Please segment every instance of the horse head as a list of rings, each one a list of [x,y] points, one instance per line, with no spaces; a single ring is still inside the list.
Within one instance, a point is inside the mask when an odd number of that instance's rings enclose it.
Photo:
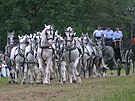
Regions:
[[[41,33],[41,41],[43,44],[47,44],[52,45],[53,43],[55,33],[54,32],[54,27],[51,25],[45,25],[45,27]]]
[[[71,27],[67,27],[65,30],[65,34],[64,35],[66,39],[66,40],[71,41],[72,41],[76,34],[74,31],[75,30]]]
[[[82,33],[81,40],[83,44],[88,44],[90,40],[87,32],[86,34]]]
[[[75,39],[76,32],[73,31],[75,30],[71,27],[67,27],[65,30],[64,36],[65,42],[65,44],[67,48],[71,48],[71,46],[73,46],[75,42],[74,37]]]
[[[11,32],[7,32],[7,44],[11,46],[15,45],[14,44],[14,39],[15,31]]]
[[[18,35],[20,45],[21,43],[25,44],[29,44],[29,36],[27,34],[23,36]]]

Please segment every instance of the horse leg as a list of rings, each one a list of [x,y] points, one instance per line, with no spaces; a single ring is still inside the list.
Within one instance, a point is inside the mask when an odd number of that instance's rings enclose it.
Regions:
[[[72,63],[70,63],[71,72],[70,77],[70,83],[76,83],[76,74],[75,76],[76,68],[72,65],[74,65],[73,61]]]
[[[12,64],[7,64],[7,68],[6,71],[7,69],[8,80],[9,84],[13,82],[13,74],[11,66],[10,65]],[[8,75],[8,73],[9,73],[9,74]]]
[[[63,60],[61,63],[61,77],[63,82],[65,83],[66,81],[66,64]]]
[[[134,74],[134,60],[132,60],[134,59],[130,60],[130,62],[132,69],[132,74]],[[129,67],[130,67],[130,66],[129,65]]]
[[[38,64],[37,63],[34,65],[35,71],[35,76],[36,74],[35,81],[38,83],[40,83],[40,80],[42,73],[40,72]]]
[[[75,76],[74,77],[76,81],[76,77],[77,75],[78,82],[81,83],[81,74],[80,76],[81,72],[82,67],[81,69],[82,65],[81,62],[82,64],[80,57],[81,59],[81,56],[77,58],[73,66],[74,70],[75,68],[75,74],[74,72]],[[86,62],[86,67],[87,65],[87,60]]]
[[[24,76],[22,81],[21,84],[25,84],[26,83],[26,79],[28,79],[28,64],[26,62],[24,65]]]
[[[62,78],[63,74],[62,67],[63,69],[62,64],[63,63],[58,62],[56,67],[57,69],[56,68],[56,73],[58,81],[58,82],[62,84],[63,82]]]
[[[20,71],[19,68],[20,68],[19,65],[20,67],[19,63],[16,63],[15,69],[14,73],[15,71],[14,77],[15,75],[15,83],[18,83],[18,75]]]
[[[30,71],[30,83],[33,84],[34,84],[34,67],[33,69],[34,65],[32,64],[30,64],[30,69],[29,67]]]
[[[22,81],[24,76],[24,64],[19,64],[19,71],[20,77],[20,81]]]
[[[133,72],[132,72],[134,75],[134,59],[133,62]]]
[[[40,58],[38,58],[39,66],[37,78],[37,82],[38,84],[41,83],[43,78],[41,77],[44,76],[44,66],[43,68],[44,64],[44,61]]]
[[[103,70],[103,77],[106,77],[107,75],[107,69],[105,68],[101,69]]]
[[[82,63],[83,67],[84,78],[88,78],[88,74],[87,67],[87,61],[83,61]]]
[[[47,63],[47,67],[46,65],[45,71],[43,83],[46,84],[50,84],[50,68],[52,68],[52,62],[51,64],[52,60],[51,62],[51,57],[46,61]]]
[[[82,62],[80,60],[78,66],[77,64],[77,69],[76,74],[78,74],[77,77],[78,82],[81,83],[82,82],[81,77],[82,67],[83,69],[82,64]]]

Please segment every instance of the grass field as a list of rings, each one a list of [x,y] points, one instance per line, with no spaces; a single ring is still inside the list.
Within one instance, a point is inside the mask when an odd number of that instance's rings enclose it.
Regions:
[[[135,101],[135,75],[131,75],[133,76],[122,76],[118,77],[116,76],[112,76],[104,78],[91,78],[83,80],[84,81],[80,84],[69,84],[69,83],[61,85],[61,84],[56,83],[56,81],[52,81],[51,84],[52,85],[35,85],[37,84],[31,85],[18,85],[14,84],[10,85],[7,83],[7,78],[1,78],[0,81],[0,101],[47,101],[45,100],[50,101]]]

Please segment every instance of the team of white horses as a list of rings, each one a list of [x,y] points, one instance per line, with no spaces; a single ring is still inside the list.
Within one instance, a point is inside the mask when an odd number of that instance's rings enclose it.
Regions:
[[[76,37],[76,33],[72,27],[69,27],[65,28],[64,36],[63,38],[60,34],[59,35],[57,30],[55,31],[53,26],[49,25],[45,25],[44,29],[40,32],[37,32],[33,34],[28,35],[18,36],[19,40],[18,45],[14,46],[14,32],[10,33],[8,33],[6,51],[5,50],[6,55],[5,59],[10,70],[10,73],[9,82],[13,82],[18,83],[20,80],[21,84],[28,83],[37,83],[50,84],[50,78],[57,78],[60,83],[63,83],[69,81],[70,83],[77,82],[81,82],[81,78],[84,77],[86,78],[91,77],[96,75],[101,76],[101,75],[106,76],[106,71],[108,68],[106,64],[106,61],[110,59],[110,60],[114,61],[115,66],[117,69],[116,61],[115,63],[114,57],[114,53],[107,50],[112,50],[112,48],[104,45],[104,41],[102,40],[96,40],[96,42],[94,42],[89,38],[88,34],[84,34],[83,33],[81,37]]]

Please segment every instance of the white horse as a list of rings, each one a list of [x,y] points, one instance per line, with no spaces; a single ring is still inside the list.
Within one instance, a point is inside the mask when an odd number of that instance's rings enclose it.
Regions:
[[[89,33],[83,34],[82,32],[81,40],[82,48],[83,48],[82,63],[84,71],[84,77],[87,78],[93,74],[91,74],[93,70],[92,62],[93,64],[94,61],[92,60],[94,60],[96,52],[94,47],[91,45],[90,40],[88,34]]]
[[[45,25],[45,27],[43,31],[41,33],[41,37],[37,52],[39,67],[40,70],[43,74],[43,83],[46,84],[50,84],[50,73],[53,72],[54,72],[52,66],[53,49],[52,47],[54,36],[54,30],[53,26],[49,25]]]
[[[62,54],[63,54],[62,50],[63,52],[63,47],[64,41],[63,37],[60,36],[62,35],[58,35],[56,30],[54,41],[54,45],[53,43],[54,47],[55,53],[55,65],[56,75],[59,81],[59,83],[61,83],[62,84],[66,82],[66,77],[67,79],[66,74],[66,66],[65,59],[64,61]]]
[[[10,74],[8,78],[8,82],[11,83],[12,81],[12,71],[10,59],[11,50],[14,45],[14,37],[15,31],[11,32],[7,32],[7,44],[5,48],[5,61],[9,70]]]
[[[18,36],[19,40],[19,45],[12,48],[11,53],[10,59],[12,64],[12,69],[14,70],[15,74],[15,82],[18,83],[18,71],[20,75],[20,80],[22,80],[23,76],[23,68],[20,67],[24,67],[24,62],[25,58],[24,57],[25,49],[28,43],[28,37],[26,34],[25,36],[21,36],[23,37]]]
[[[105,69],[109,69],[105,63],[103,56],[102,50],[103,44],[103,39],[102,38],[100,39],[95,39],[96,55],[95,60],[95,62],[94,63],[97,69],[98,73],[95,73],[99,75],[97,76],[103,76],[101,75],[105,76],[106,74],[104,71],[102,74],[102,70]]]
[[[29,43],[29,44],[25,49],[25,63],[26,61],[24,71],[24,76],[22,82],[22,83],[26,83],[26,80],[27,79],[28,80],[28,76],[30,80],[31,81],[27,81],[28,83],[29,82],[33,84],[34,82],[35,67],[35,62],[34,51],[36,46],[35,37],[37,35],[33,34],[35,35],[30,34]]]
[[[65,34],[65,38],[64,47],[63,56],[66,63],[68,67],[67,70],[68,68],[69,75],[70,83],[73,83],[75,81],[76,83],[77,79],[76,76],[78,76],[78,82],[81,82],[81,78],[80,74],[82,65],[81,67],[80,62],[81,55],[79,49],[77,47],[76,40],[74,38],[76,33],[74,33],[74,31],[72,27],[68,27],[67,29],[66,27]]]

